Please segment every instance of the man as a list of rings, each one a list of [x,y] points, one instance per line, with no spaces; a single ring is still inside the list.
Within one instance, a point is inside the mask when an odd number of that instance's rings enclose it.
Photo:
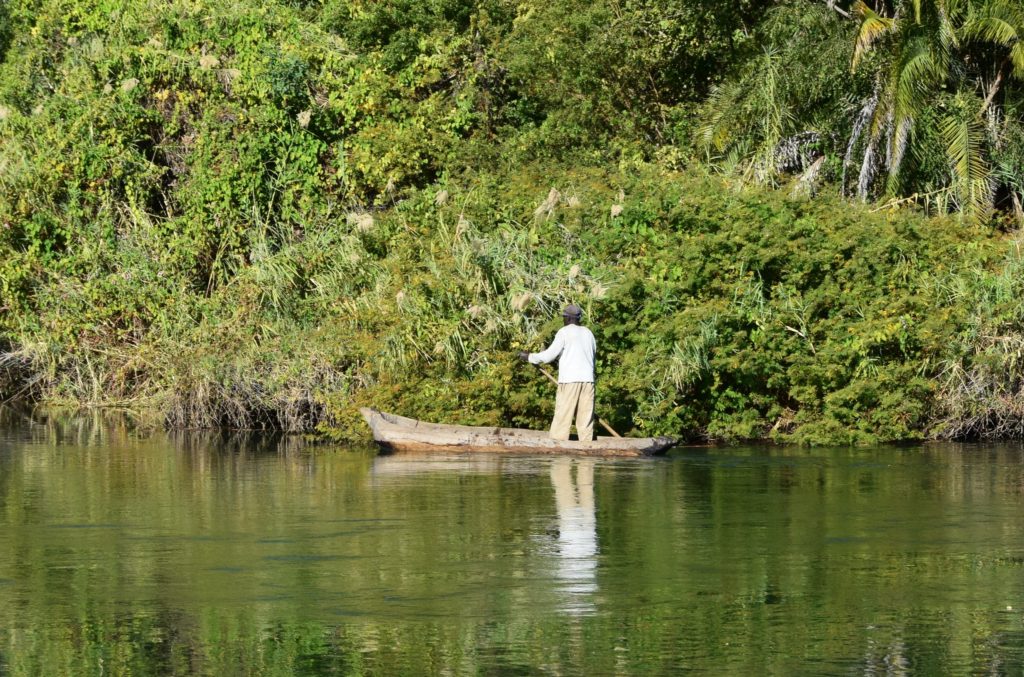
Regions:
[[[519,352],[519,358],[533,364],[548,363],[559,358],[559,374],[554,416],[551,426],[550,437],[559,440],[568,440],[574,412],[579,441],[593,441],[595,391],[594,384],[594,371],[596,348],[595,337],[589,329],[580,325],[583,310],[572,304],[565,307],[562,314],[564,326],[557,332],[553,341],[547,349],[539,353]]]

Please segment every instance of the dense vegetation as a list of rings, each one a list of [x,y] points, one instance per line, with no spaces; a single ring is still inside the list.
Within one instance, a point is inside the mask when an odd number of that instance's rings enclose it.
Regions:
[[[1016,240],[1024,189],[1024,8],[1010,0],[710,2],[439,0],[293,2],[9,0],[0,4],[0,370],[3,399],[19,397],[158,413],[171,426],[275,427],[345,436],[360,430],[356,410],[362,403],[435,419],[542,426],[550,413],[550,386],[510,357],[519,347],[540,348],[554,332],[556,308],[570,300],[582,304],[601,344],[599,406],[616,427],[699,439],[771,438],[816,443],[1024,434],[1022,266]]]

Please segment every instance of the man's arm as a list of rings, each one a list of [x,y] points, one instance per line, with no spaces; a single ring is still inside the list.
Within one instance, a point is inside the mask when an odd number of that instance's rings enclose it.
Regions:
[[[550,363],[560,355],[564,347],[564,337],[560,331],[556,335],[551,345],[545,350],[539,353],[531,353],[528,357],[528,361],[533,364]]]

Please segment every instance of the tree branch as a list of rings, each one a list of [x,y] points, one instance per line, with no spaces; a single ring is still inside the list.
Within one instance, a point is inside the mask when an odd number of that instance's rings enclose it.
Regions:
[[[847,11],[841,8],[836,6],[836,0],[826,0],[826,5],[831,9],[835,11],[847,19],[851,18],[851,14]]]
[[[1003,76],[1007,66],[1010,62],[1010,58],[1008,56],[999,67],[996,77],[982,106],[978,113],[978,117],[981,118],[990,106],[999,90],[1003,79]]]

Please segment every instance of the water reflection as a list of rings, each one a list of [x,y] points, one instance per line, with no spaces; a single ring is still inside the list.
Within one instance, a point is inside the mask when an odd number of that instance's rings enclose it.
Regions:
[[[502,458],[493,454],[477,455],[449,453],[427,454],[390,454],[378,456],[374,459],[372,473],[376,478],[413,476],[424,473],[457,474],[493,474],[503,471]]]
[[[598,550],[594,493],[594,459],[578,459],[563,457],[551,460],[547,471],[553,488],[557,529],[550,531],[544,525],[538,538],[544,551],[552,554],[555,560],[553,578],[536,580],[557,594],[557,610],[572,615],[586,615],[595,612],[593,598],[598,588],[596,578]],[[544,472],[544,460],[527,457],[446,453],[431,454],[399,454],[379,456],[373,460],[370,484],[379,488],[421,485],[428,476],[440,480],[458,478],[461,492],[472,477],[480,477],[490,481],[507,482],[518,476],[536,476]],[[509,534],[502,546],[516,550],[515,535]],[[529,571],[522,571],[515,576],[526,575]]]
[[[0,675],[105,674],[517,674],[1024,674],[1024,447],[1014,445],[852,449],[739,448],[686,451],[656,462],[480,456],[376,457],[371,449],[298,447],[290,439],[198,435],[148,436],[127,425],[52,418],[0,431]]]
[[[550,469],[550,476],[554,491],[559,525],[558,534],[558,557],[557,576],[561,583],[559,589],[565,600],[563,608],[568,614],[579,615],[594,612],[593,595],[597,590],[595,573],[598,553],[594,496],[594,459],[574,459],[566,457],[553,460]]]

